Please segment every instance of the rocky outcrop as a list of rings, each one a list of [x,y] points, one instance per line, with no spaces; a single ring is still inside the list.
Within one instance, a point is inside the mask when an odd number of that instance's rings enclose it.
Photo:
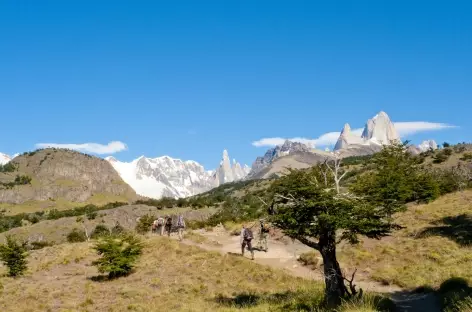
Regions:
[[[351,130],[348,124],[345,125],[334,148],[334,151],[338,151],[355,148],[355,149],[364,153],[363,149],[367,152],[372,149],[376,150],[376,147],[371,148],[371,146],[377,146],[388,145],[394,142],[400,142],[400,137],[397,132],[393,123],[385,112],[381,111],[371,119],[368,120],[360,137],[351,132]]]
[[[433,140],[426,140],[419,144],[418,147],[421,152],[425,152],[431,150],[431,149],[434,150],[438,149],[438,147],[437,143]]]
[[[290,154],[301,152],[309,153],[314,151],[313,149],[304,144],[298,142],[294,142],[286,140],[283,145],[278,145],[275,147],[270,149],[265,153],[263,157],[257,157],[253,164],[249,176],[253,178],[260,175],[257,174],[262,170],[268,166],[277,159],[281,157],[286,156]]]
[[[214,186],[218,186],[223,184],[240,180],[245,178],[248,174],[248,167],[244,165],[244,169],[236,160],[233,160],[232,166],[230,160],[227,150],[224,150],[223,154],[222,159],[219,166],[216,170],[214,174]]]
[[[385,112],[381,111],[375,116],[367,121],[363,132],[361,138],[365,141],[369,141],[372,143],[383,144],[387,145],[393,142],[400,141],[400,137],[397,132],[394,126],[389,117]]]
[[[338,150],[347,148],[355,144],[362,144],[363,142],[362,138],[359,137],[352,133],[351,130],[350,125],[346,123],[343,128],[338,139],[338,140],[335,145],[334,150]]]
[[[58,149],[44,149],[14,157],[13,162],[16,166],[16,172],[0,174],[0,179],[4,181],[12,179],[17,175],[24,175],[32,178],[31,184],[16,186],[11,189],[0,189],[0,202],[17,204],[33,200],[41,201],[59,199],[75,202],[84,202],[96,195],[103,196],[112,195],[121,199],[131,201],[137,198],[136,194],[131,187],[124,182],[110,164],[103,159],[73,151]]]

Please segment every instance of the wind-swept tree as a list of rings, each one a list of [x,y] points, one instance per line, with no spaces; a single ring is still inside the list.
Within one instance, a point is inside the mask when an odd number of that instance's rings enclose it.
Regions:
[[[320,252],[323,259],[324,278],[326,286],[325,295],[328,306],[336,306],[341,300],[359,294],[353,283],[354,275],[350,280],[344,277],[336,256],[336,245],[344,240],[354,244],[358,242],[358,235],[379,239],[400,226],[393,223],[390,217],[391,210],[380,204],[374,204],[360,196],[339,192],[340,177],[344,173],[338,168],[328,168],[329,162],[304,170],[290,170],[288,174],[275,181],[270,188],[277,213],[271,217],[275,225],[283,230],[285,234]]]

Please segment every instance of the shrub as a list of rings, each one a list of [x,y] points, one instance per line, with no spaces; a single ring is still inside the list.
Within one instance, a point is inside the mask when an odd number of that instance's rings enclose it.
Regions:
[[[118,235],[126,232],[125,228],[118,223],[120,222],[116,222],[115,227],[114,225],[111,229],[111,234],[114,235]]]
[[[86,211],[86,216],[88,220],[93,220],[97,217],[98,213],[95,211],[88,211],[87,213]]]
[[[53,242],[43,241],[35,241],[30,243],[31,247],[29,248],[32,250],[38,250],[46,247],[53,246],[54,244]]]
[[[156,218],[155,216],[151,215],[148,214],[141,217],[140,217],[135,229],[139,234],[144,234],[150,231],[151,226],[153,222]]]
[[[298,261],[302,263],[303,265],[312,267],[314,269],[318,264],[318,253],[311,251],[312,252],[307,252],[300,254],[300,256],[298,259]]]
[[[438,164],[446,161],[446,160],[450,157],[443,151],[438,152],[433,158],[433,163]]]
[[[460,160],[465,161],[467,161],[472,160],[472,153],[464,153],[462,157],[461,156]]]
[[[27,242],[18,243],[12,236],[8,235],[6,238],[6,244],[0,246],[0,259],[8,268],[8,275],[12,277],[23,275],[27,268],[27,263],[26,259],[27,255]]]
[[[10,172],[14,172],[16,170],[16,166],[11,162],[6,163],[8,164],[2,165],[0,163],[0,172],[5,172],[3,173]]]
[[[71,243],[79,242],[83,242],[87,240],[87,238],[85,232],[76,228],[74,228],[67,236],[67,241]]]
[[[98,239],[98,238],[110,235],[111,233],[110,229],[106,226],[102,224],[98,224],[100,225],[97,225],[93,231],[92,230],[91,237],[93,239]]]
[[[142,254],[143,246],[142,242],[137,236],[130,234],[124,234],[117,236],[108,236],[103,238],[97,242],[94,248],[101,257],[97,260],[92,262],[92,265],[96,265],[100,273],[108,273],[108,278],[116,278],[130,274],[138,257]]]

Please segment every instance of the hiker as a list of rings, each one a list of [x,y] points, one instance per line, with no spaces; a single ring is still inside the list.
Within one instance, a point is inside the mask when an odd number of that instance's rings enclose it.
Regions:
[[[166,219],[165,226],[165,228],[169,237],[170,237],[172,228],[172,217],[168,216]]]
[[[178,231],[179,240],[182,241],[183,237],[183,235],[182,235],[185,228],[185,221],[182,214],[181,213],[178,217],[177,225]]]
[[[269,225],[262,219],[259,220],[260,224],[259,235],[258,247],[265,251],[266,253],[268,250],[268,241],[269,229]]]
[[[245,249],[246,245],[248,249],[251,253],[251,259],[254,260],[254,252],[252,246],[252,241],[253,237],[252,230],[245,225],[243,225],[240,238],[241,248],[242,256],[244,256]]]
[[[157,232],[157,227],[158,227],[157,223],[157,219],[155,220],[154,220],[151,226],[151,233],[153,233]]]
[[[160,215],[156,221],[155,221],[157,226],[156,228],[156,232],[157,232],[161,235],[159,236],[163,236],[164,232],[164,226],[165,220]]]

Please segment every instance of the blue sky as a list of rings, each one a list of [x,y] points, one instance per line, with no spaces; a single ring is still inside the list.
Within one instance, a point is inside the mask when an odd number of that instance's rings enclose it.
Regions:
[[[472,4],[468,1],[387,1],[76,1],[46,1],[0,1],[0,82],[1,130],[0,151],[9,154],[34,149],[37,143],[71,144],[123,142],[128,148],[113,155],[118,159],[128,161],[141,155],[152,157],[164,155],[197,161],[209,168],[217,167],[223,149],[228,149],[231,157],[249,164],[269,146],[256,147],[251,143],[266,138],[316,138],[325,133],[340,130],[345,122],[358,129],[380,110],[386,111],[395,122],[421,121],[454,125],[459,127],[418,133],[407,136],[415,142],[432,138],[440,142],[471,141],[472,91]]]

